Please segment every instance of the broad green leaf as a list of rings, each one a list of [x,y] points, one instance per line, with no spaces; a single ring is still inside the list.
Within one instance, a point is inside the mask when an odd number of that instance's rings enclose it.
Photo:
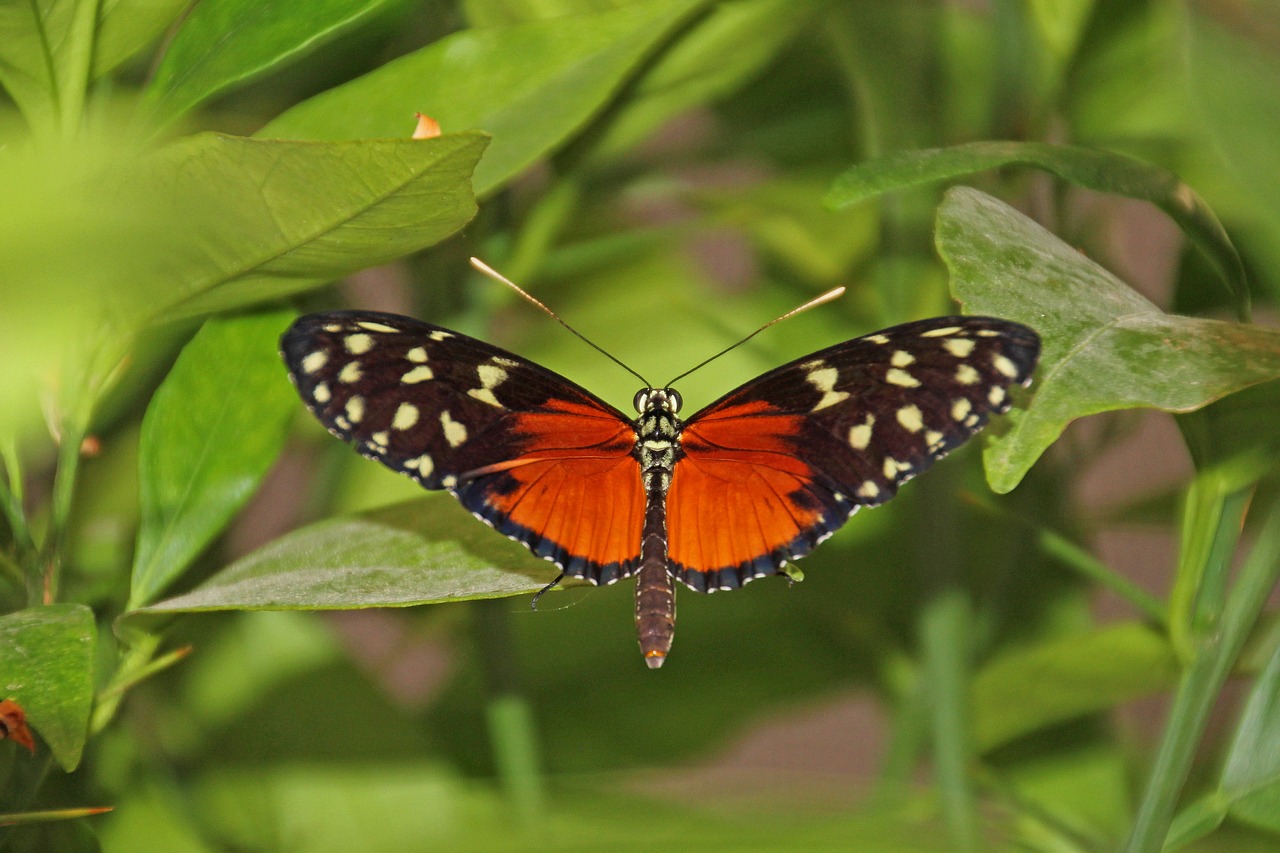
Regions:
[[[280,365],[276,341],[294,314],[285,310],[262,314],[210,319],[187,345],[149,404],[142,426],[139,465],[141,519],[133,568],[130,610],[146,604],[178,577],[221,531],[255,491],[280,452],[296,399]]]
[[[485,197],[538,158],[545,155],[595,116],[660,44],[703,3],[699,0],[645,0],[608,11],[457,33],[389,63],[363,77],[312,98],[283,114],[258,133],[262,137],[317,139],[385,138],[407,136],[413,128],[413,115],[419,111],[437,119],[446,133],[475,128],[492,134],[494,142],[475,172],[475,194]]]
[[[316,143],[269,141],[203,134],[172,145],[154,158],[143,193],[182,201],[183,228],[174,228],[166,256],[154,260],[158,274],[155,314],[167,319],[229,309],[295,293],[365,267],[381,263],[441,241],[470,220],[476,210],[468,179],[488,140],[481,134],[469,132],[420,141],[411,139]]]
[[[100,77],[157,40],[166,27],[176,20],[183,9],[190,5],[189,0],[102,0],[99,7],[97,36],[93,59],[93,77]],[[197,8],[210,4],[200,3]]]
[[[467,19],[473,27],[491,27],[593,12],[602,12],[620,7],[631,0],[464,0],[463,5]]]
[[[29,724],[41,735],[62,767],[69,772],[79,764],[87,733],[88,720],[93,699],[96,629],[92,612],[82,605],[59,604],[27,609],[0,618],[0,698],[12,698],[23,707]]]
[[[888,191],[958,178],[981,171],[1013,165],[1028,165],[1044,169],[1072,183],[1091,189],[1148,201],[1168,214],[1214,267],[1235,299],[1240,316],[1247,318],[1249,299],[1242,261],[1215,215],[1195,192],[1173,174],[1154,165],[1119,154],[1079,147],[1017,142],[979,142],[947,148],[905,152],[854,166],[836,179],[825,200],[827,205],[836,210]]]
[[[1138,623],[1124,623],[1085,634],[1009,652],[987,663],[974,678],[972,692],[975,745],[982,750],[989,750],[1035,730],[1089,713],[1104,711],[1126,701],[1168,688],[1176,684],[1181,669],[1166,638],[1149,627]]]
[[[196,4],[169,45],[143,98],[161,121],[174,119],[213,95],[256,78],[271,69],[315,50],[393,0],[316,0],[303,4],[280,0],[223,0]]]
[[[1106,271],[1022,215],[989,196],[967,188],[951,189],[939,209],[936,237],[938,248],[951,273],[953,294],[971,313],[996,315],[1025,323],[1039,331],[1044,344],[1029,403],[1011,413],[1004,431],[988,445],[984,458],[993,490],[1009,492],[1072,419],[1105,411],[1141,406],[1186,413],[1256,383],[1280,377],[1280,332],[1259,326],[1168,315]]]
[[[531,556],[527,550],[474,521],[468,512],[446,495],[408,502],[356,516],[326,520],[286,535],[224,569],[191,592],[134,612],[144,614],[222,610],[277,609],[281,610],[342,609],[413,605],[514,595],[536,591],[551,581],[556,573],[550,564]]]
[[[717,4],[647,69],[630,91],[618,114],[610,120],[599,140],[593,141],[593,156],[616,158],[668,120],[689,108],[712,103],[742,85],[771,61],[813,17],[820,5],[812,0],[743,0]]]
[[[33,128],[47,131],[66,121],[78,121],[89,76],[98,3],[93,0],[47,0],[43,2],[0,2],[0,81]]]

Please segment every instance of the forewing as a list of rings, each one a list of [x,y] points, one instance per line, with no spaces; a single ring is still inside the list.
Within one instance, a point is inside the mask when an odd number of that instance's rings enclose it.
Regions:
[[[685,424],[681,439],[684,456],[676,465],[667,502],[669,550],[673,574],[690,587],[704,591],[735,588],[753,578],[777,572],[785,561],[805,555],[860,507],[879,504],[894,496],[899,486],[972,437],[994,415],[1008,410],[1010,386],[1028,384],[1039,354],[1039,338],[1033,330],[1016,323],[985,317],[942,317],[900,325],[819,351],[762,375],[697,413]]]
[[[638,466],[631,454],[635,439],[632,425],[614,408],[568,380],[525,359],[475,339],[412,318],[376,312],[343,311],[303,316],[281,338],[282,355],[303,402],[324,426],[363,454],[431,489],[449,489],[471,512],[573,575],[604,584],[633,572],[638,559],[644,499]]]

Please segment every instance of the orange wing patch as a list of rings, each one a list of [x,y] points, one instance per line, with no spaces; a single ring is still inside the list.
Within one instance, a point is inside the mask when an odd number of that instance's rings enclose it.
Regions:
[[[645,501],[638,462],[630,455],[636,438],[630,425],[614,417],[601,417],[601,410],[555,400],[552,411],[519,414],[512,419],[511,429],[523,446],[537,449],[467,473],[457,493],[464,503],[503,532],[527,544],[537,555],[553,559],[568,575],[607,585],[634,572],[639,556]]]
[[[763,403],[731,407],[688,426],[681,437],[685,456],[677,463],[667,501],[669,556],[675,576],[698,591],[735,588],[756,577],[775,573],[784,560],[807,553],[832,527],[836,498],[815,480],[811,468],[795,456],[791,440],[799,433],[800,416],[770,414]],[[847,512],[838,513],[841,521]]]
[[[5,699],[0,702],[0,740],[8,738],[26,748],[33,754],[35,753],[35,742],[26,722],[26,717],[21,705],[12,699]]]

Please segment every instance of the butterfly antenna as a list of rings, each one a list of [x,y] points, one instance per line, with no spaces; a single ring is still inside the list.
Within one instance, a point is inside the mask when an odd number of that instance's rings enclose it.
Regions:
[[[544,312],[585,343],[640,380],[647,389],[653,387],[644,377],[571,326],[556,313],[536,298],[477,258],[473,257],[469,259],[474,269],[509,287],[526,300]]]
[[[713,355],[666,383],[665,388],[669,388],[676,382],[684,378],[713,361],[745,343],[772,326],[805,311],[839,298],[845,292],[846,288],[842,286],[825,293],[777,317],[731,345]]]

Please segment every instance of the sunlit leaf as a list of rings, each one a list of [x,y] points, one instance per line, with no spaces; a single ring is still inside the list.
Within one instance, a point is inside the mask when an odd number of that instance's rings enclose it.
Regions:
[[[494,143],[476,170],[475,193],[486,196],[581,127],[601,109],[652,51],[703,3],[699,0],[644,0],[612,10],[457,33],[389,63],[360,78],[305,101],[270,123],[259,136],[281,138],[328,139],[386,138],[407,135],[418,111],[433,116],[447,134],[474,128],[492,133]]]

